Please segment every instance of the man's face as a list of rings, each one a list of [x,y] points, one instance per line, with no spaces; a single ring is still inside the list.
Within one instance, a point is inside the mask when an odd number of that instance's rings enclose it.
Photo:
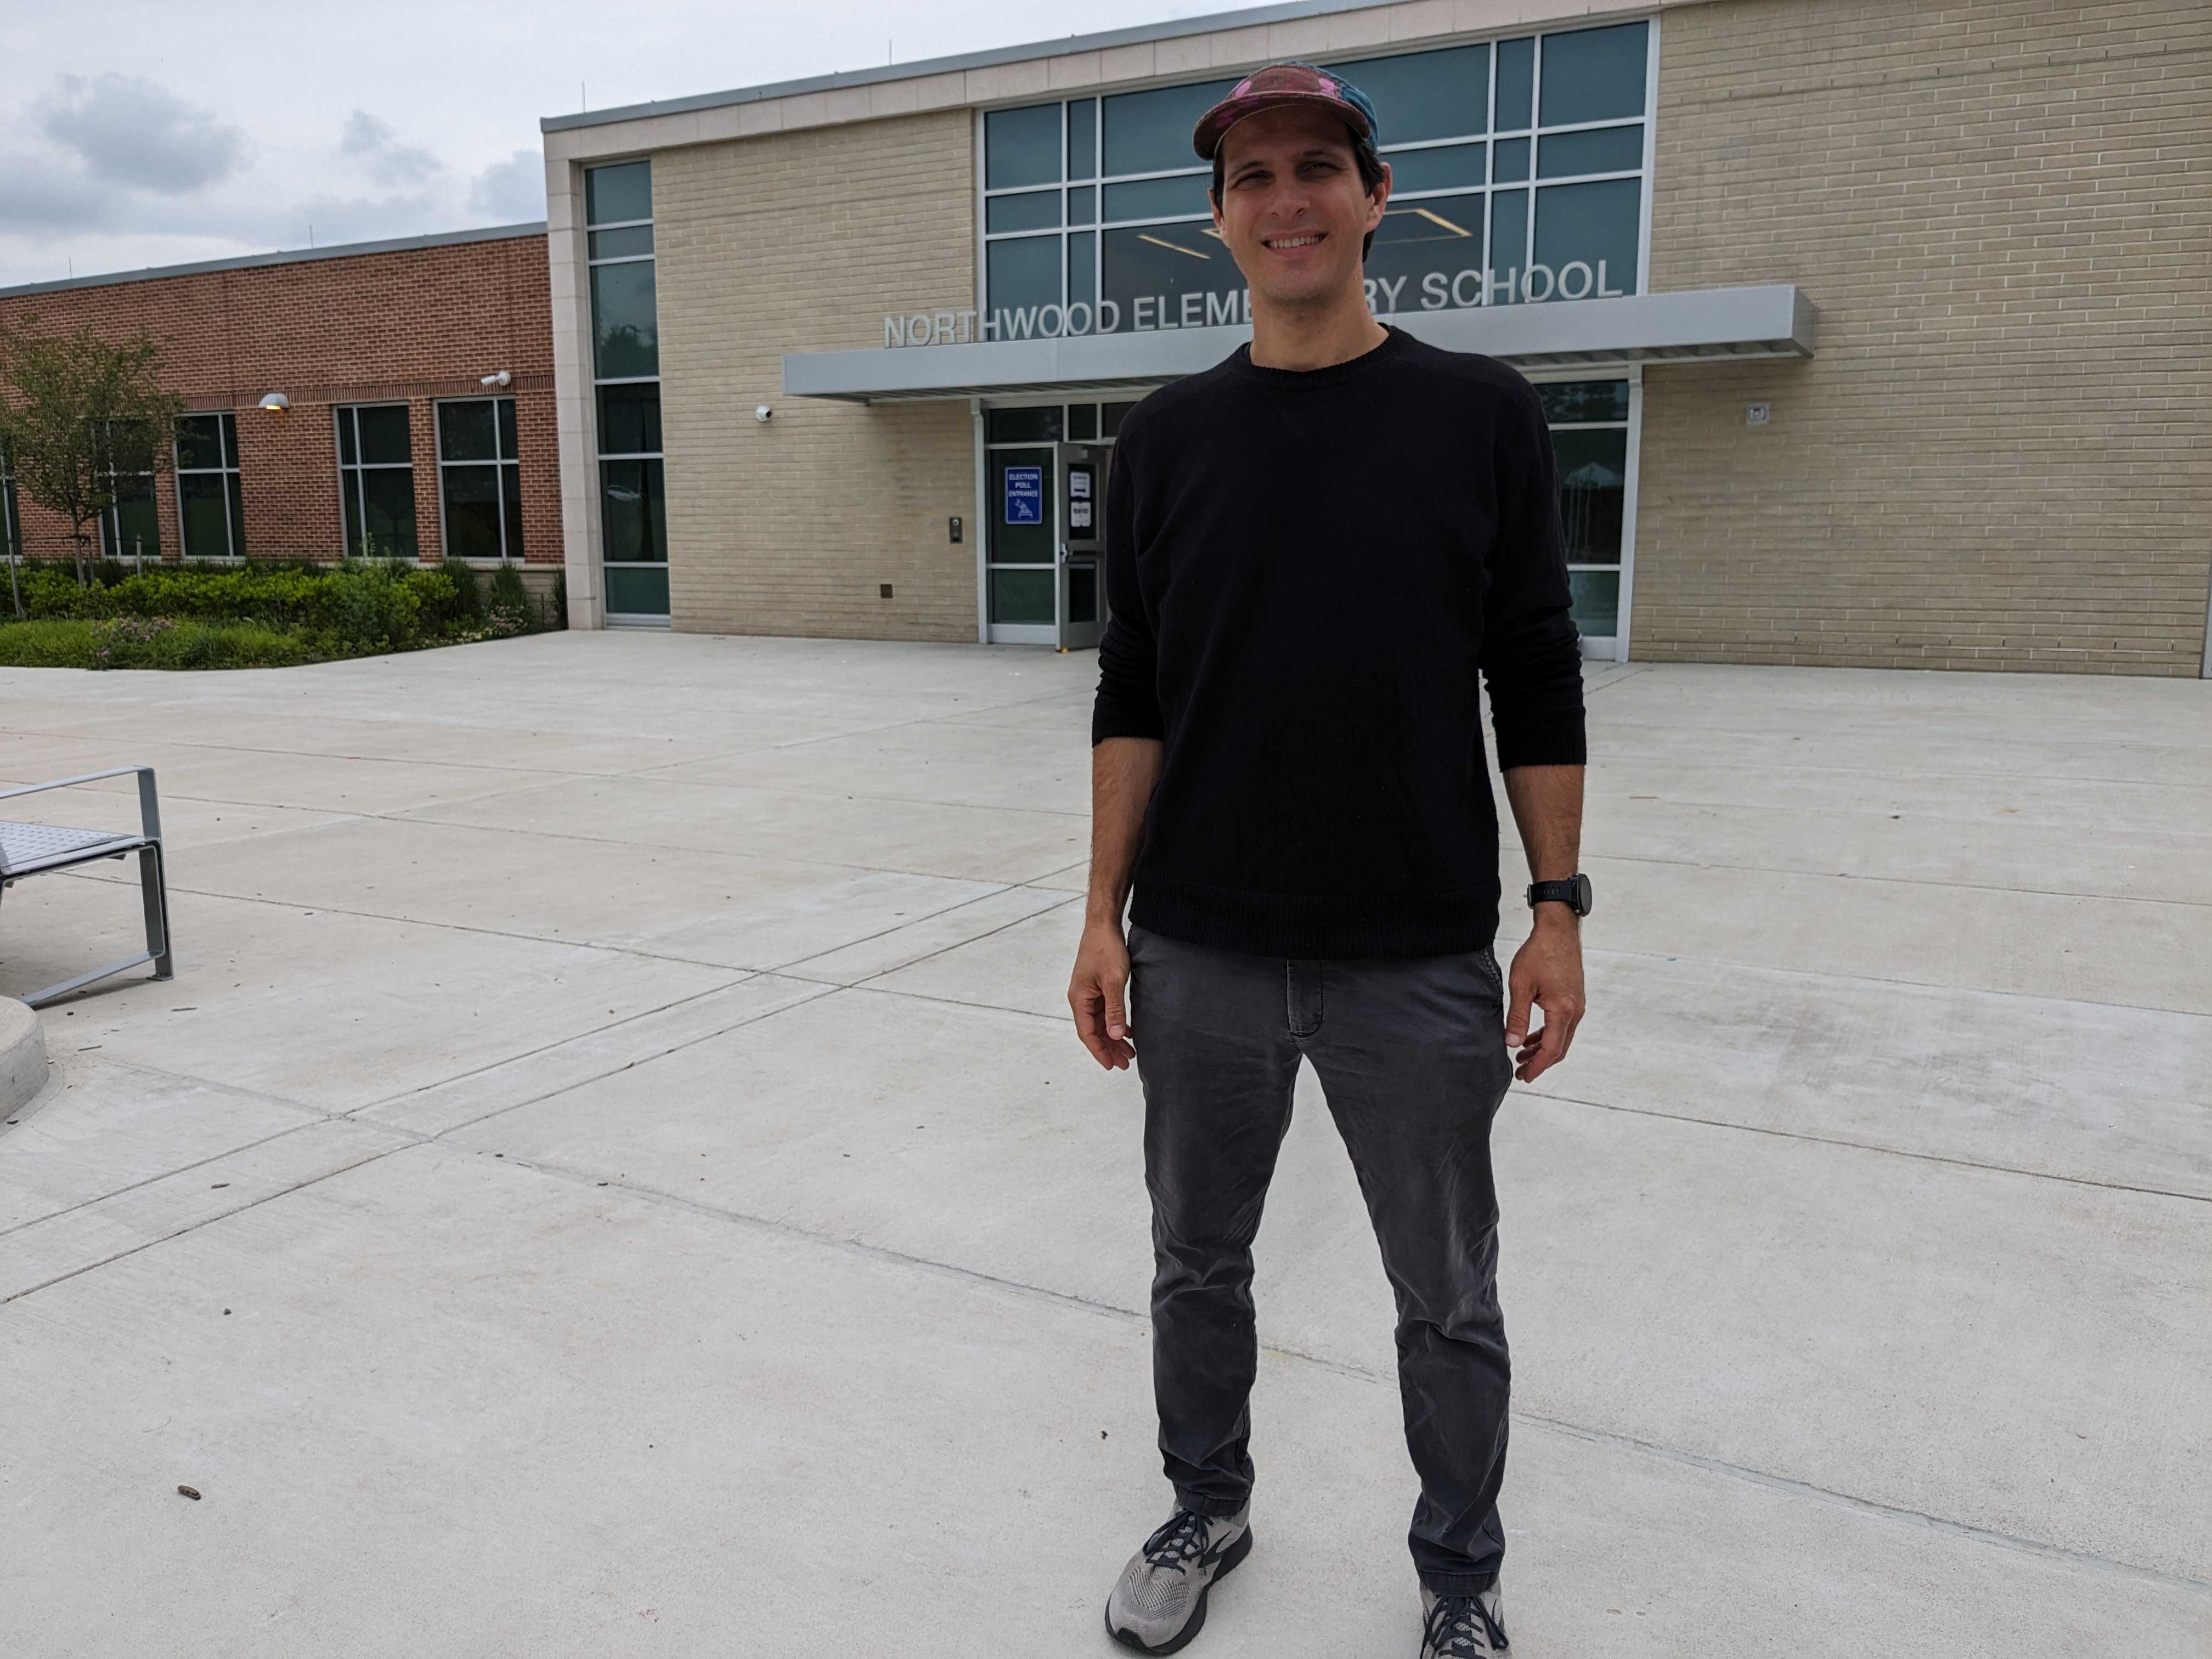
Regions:
[[[1292,307],[1329,300],[1358,282],[1364,237],[1380,222],[1389,191],[1388,177],[1371,198],[1362,188],[1351,137],[1341,119],[1320,108],[1286,106],[1263,111],[1235,124],[1222,140],[1223,185],[1214,211],[1216,227],[1257,299]]]

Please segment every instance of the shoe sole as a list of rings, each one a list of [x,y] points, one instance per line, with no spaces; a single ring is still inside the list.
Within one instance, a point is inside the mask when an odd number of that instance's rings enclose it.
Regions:
[[[1204,1625],[1209,1591],[1246,1559],[1252,1547],[1252,1531],[1249,1527],[1224,1554],[1219,1568],[1200,1591],[1190,1618],[1181,1632],[1166,1643],[1149,1647],[1132,1633],[1118,1629],[1112,1621],[1109,1604],[1105,1615],[1105,1627],[1111,1638],[1118,1644],[1152,1655],[1163,1656],[1176,1653],[1195,1638]]]

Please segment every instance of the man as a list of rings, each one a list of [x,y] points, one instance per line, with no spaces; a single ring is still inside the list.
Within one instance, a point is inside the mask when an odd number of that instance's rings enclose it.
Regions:
[[[1157,1267],[1152,1303],[1159,1443],[1177,1508],[1130,1560],[1105,1609],[1112,1636],[1147,1653],[1175,1652],[1200,1631],[1210,1586],[1250,1551],[1248,1395],[1257,1368],[1250,1251],[1303,1058],[1314,1065],[1354,1164],[1394,1291],[1407,1439],[1422,1486],[1408,1536],[1421,1588],[1423,1659],[1507,1652],[1498,1589],[1509,1364],[1495,1286],[1496,1221],[1488,1129],[1513,1076],[1533,1080],[1565,1055],[1584,1003],[1577,919],[1589,906],[1577,866],[1584,748],[1578,640],[1571,620],[1555,465],[1538,395],[1521,374],[1491,357],[1441,352],[1376,320],[1364,301],[1362,263],[1389,194],[1374,108],[1359,90],[1313,65],[1281,64],[1249,76],[1199,122],[1194,145],[1214,164],[1213,222],[1249,287],[1254,339],[1219,365],[1146,398],[1119,430],[1106,501],[1108,624],[1094,714],[1094,848],[1086,924],[1069,992],[1079,1036],[1103,1066],[1139,1065]],[[1478,712],[1478,668],[1489,686],[1499,762],[1532,873],[1533,932],[1512,962],[1510,999],[1492,951],[1499,899],[1498,832]]]

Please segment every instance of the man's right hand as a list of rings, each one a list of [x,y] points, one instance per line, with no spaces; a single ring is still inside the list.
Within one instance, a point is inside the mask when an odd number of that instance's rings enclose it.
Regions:
[[[1102,1066],[1112,1069],[1126,1068],[1135,1053],[1126,1006],[1130,963],[1122,931],[1115,921],[1097,920],[1085,925],[1067,995],[1079,1039]]]

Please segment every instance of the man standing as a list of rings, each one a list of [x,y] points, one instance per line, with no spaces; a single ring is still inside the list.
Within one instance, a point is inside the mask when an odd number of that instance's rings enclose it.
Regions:
[[[1126,418],[1115,445],[1105,514],[1109,606],[1093,722],[1094,848],[1086,924],[1069,992],[1079,1036],[1103,1066],[1139,1068],[1156,1261],[1152,1304],[1159,1443],[1177,1508],[1127,1564],[1105,1611],[1115,1639],[1149,1653],[1175,1652],[1199,1632],[1210,1585],[1250,1551],[1248,1395],[1257,1369],[1250,1252],[1303,1058],[1313,1063],[1355,1167],[1393,1289],[1407,1438],[1421,1486],[1408,1536],[1423,1596],[1422,1659],[1507,1652],[1498,1585],[1508,1393],[1488,1131],[1512,1077],[1534,1079],[1565,1055],[1584,1002],[1578,928],[1589,887],[1576,871],[1585,752],[1578,640],[1571,619],[1555,464],[1539,397],[1522,374],[1491,357],[1442,352],[1375,320],[1364,297],[1363,263],[1390,188],[1370,100],[1326,70],[1282,64],[1248,76],[1199,122],[1194,144],[1212,163],[1214,225],[1249,286],[1254,340],[1214,368],[1152,394]],[[1498,830],[1479,720],[1478,671],[1488,684],[1500,767],[1531,870],[1533,929],[1504,984],[1492,951],[1499,898]]]

